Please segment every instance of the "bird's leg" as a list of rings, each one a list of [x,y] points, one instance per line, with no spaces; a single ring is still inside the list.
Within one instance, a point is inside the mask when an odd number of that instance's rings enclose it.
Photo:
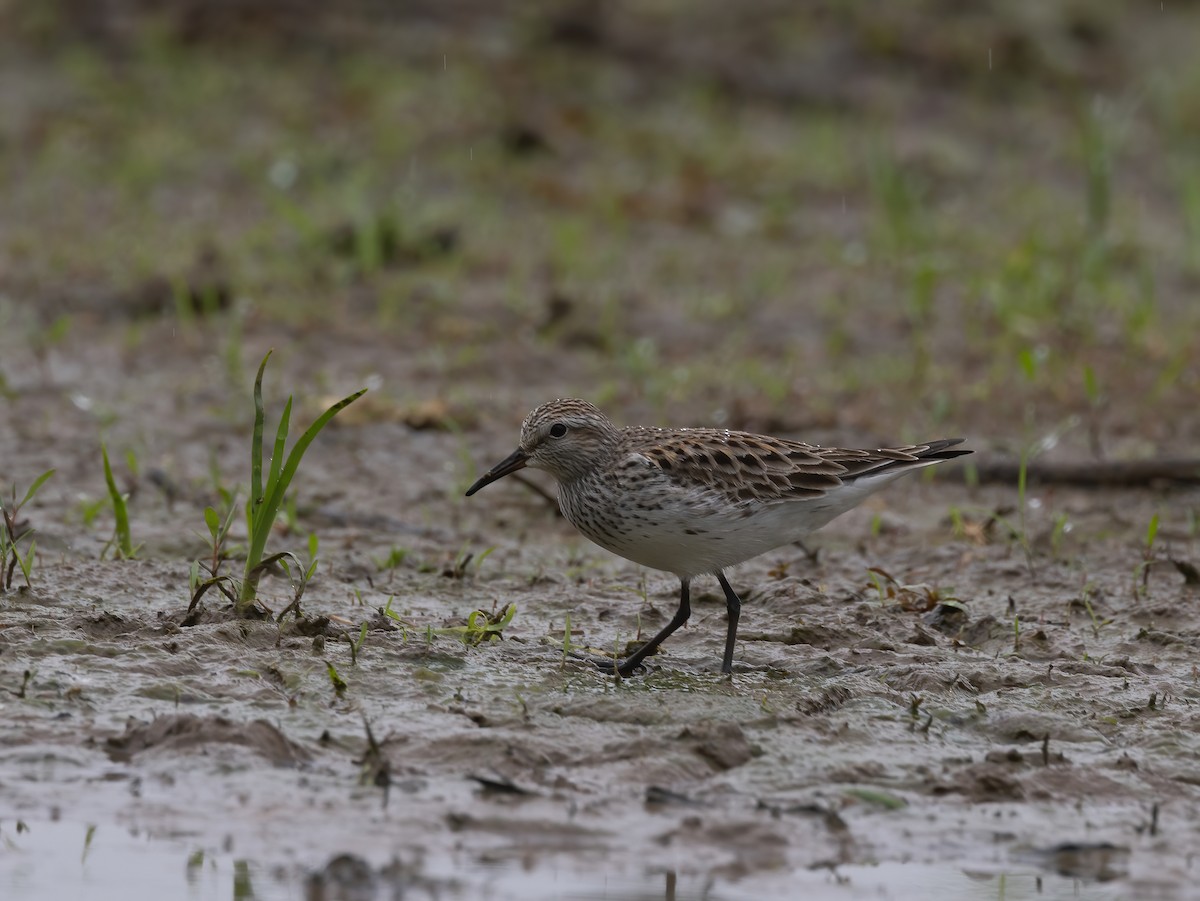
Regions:
[[[628,676],[640,665],[644,658],[654,653],[664,640],[668,637],[688,620],[691,614],[690,601],[690,584],[688,579],[682,577],[679,607],[671,621],[648,642],[644,644],[622,662],[617,668],[618,673],[623,676]]]
[[[725,577],[722,571],[718,570],[716,576],[726,596],[728,619],[727,635],[721,671],[727,674],[732,672],[732,664],[737,630],[740,617],[741,605],[740,599]]]
[[[593,657],[581,658],[590,661],[601,670],[610,673],[614,672],[623,677],[628,677],[639,666],[646,657],[654,653],[665,639],[667,638],[688,620],[691,614],[690,601],[690,581],[684,577],[681,581],[681,590],[679,606],[671,621],[651,639],[622,661]]]

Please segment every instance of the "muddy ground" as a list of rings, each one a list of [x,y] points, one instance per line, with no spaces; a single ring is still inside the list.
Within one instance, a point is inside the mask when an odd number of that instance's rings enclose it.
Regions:
[[[0,597],[0,892],[6,898],[784,898],[1179,898],[1195,896],[1200,790],[1197,564],[1197,274],[1200,183],[1182,163],[1195,148],[1200,74],[1181,35],[1200,23],[1191,3],[1143,16],[1121,6],[1041,5],[951,16],[930,3],[882,16],[836,5],[805,15],[763,4],[759,14],[556,5],[500,16],[467,2],[372,19],[378,10],[303,23],[268,4],[226,4],[208,17],[184,5],[152,21],[131,1],[90,19],[65,1],[56,21],[15,3],[0,14],[21,39],[4,54],[6,214],[0,222],[0,484],[23,491],[45,469],[56,471],[19,515],[38,542],[33,569]],[[977,455],[894,485],[797,547],[780,548],[730,574],[746,601],[732,678],[718,675],[726,613],[716,580],[693,585],[694,617],[638,675],[620,682],[570,658],[565,645],[607,650],[660,628],[674,610],[679,582],[594,548],[556,514],[547,478],[507,479],[467,500],[464,488],[513,448],[522,416],[538,402],[568,393],[601,402],[617,422],[729,426],[862,447],[962,433]],[[320,565],[295,615],[276,620],[293,596],[281,573],[263,580],[261,616],[239,619],[215,591],[189,613],[191,561],[206,559],[204,508],[248,489],[253,371],[272,347],[265,383],[270,420],[293,393],[300,425],[359,386],[371,389],[312,444],[269,547],[305,556],[315,534]],[[103,440],[129,505],[134,559],[117,557],[100,455]],[[463,640],[469,615],[517,609],[495,640]],[[1179,460],[1116,485],[1103,463]],[[1065,484],[1059,465],[1083,467],[1085,484]],[[246,531],[236,518],[229,572]]]

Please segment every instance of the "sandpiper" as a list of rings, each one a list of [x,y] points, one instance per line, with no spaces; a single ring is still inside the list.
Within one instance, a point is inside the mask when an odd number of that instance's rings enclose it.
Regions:
[[[679,608],[669,623],[623,661],[592,659],[605,669],[627,677],[690,617],[690,581],[698,575],[715,574],[726,597],[729,618],[721,672],[731,673],[741,602],[722,571],[775,548],[798,541],[905,473],[973,452],[955,447],[964,439],[941,439],[916,445],[870,450],[832,448],[736,431],[702,428],[672,429],[615,426],[598,408],[582,399],[554,399],[532,411],[523,423],[518,449],[472,484],[466,495],[527,466],[545,470],[558,481],[561,512],[581,533],[603,548],[642,565],[675,574],[681,581]]]

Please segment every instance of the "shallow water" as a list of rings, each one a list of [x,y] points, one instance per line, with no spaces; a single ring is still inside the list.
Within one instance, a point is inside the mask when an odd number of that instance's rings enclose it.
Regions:
[[[752,897],[856,899],[929,899],[933,901],[1056,901],[1070,899],[1116,899],[1128,896],[1124,887],[1062,877],[1026,867],[964,869],[954,866],[895,862],[779,872],[743,885],[667,871],[630,875],[618,867],[582,867],[568,856],[532,861],[509,860],[480,862],[465,851],[445,858],[425,858],[420,865],[390,876],[360,858],[346,859],[320,872],[341,872],[339,879],[314,880],[313,873],[298,861],[268,863],[244,858],[233,852],[207,849],[197,836],[156,837],[134,828],[63,821],[7,822],[0,823],[0,896],[13,899],[71,897],[103,901],[156,901],[160,899],[289,901],[293,899],[410,897],[491,899],[495,901],[704,901]]]

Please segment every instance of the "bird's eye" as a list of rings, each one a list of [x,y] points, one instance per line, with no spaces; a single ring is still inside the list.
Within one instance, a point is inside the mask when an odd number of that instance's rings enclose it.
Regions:
[[[562,438],[567,432],[567,427],[561,423],[554,423],[549,430],[549,435],[554,438]]]

